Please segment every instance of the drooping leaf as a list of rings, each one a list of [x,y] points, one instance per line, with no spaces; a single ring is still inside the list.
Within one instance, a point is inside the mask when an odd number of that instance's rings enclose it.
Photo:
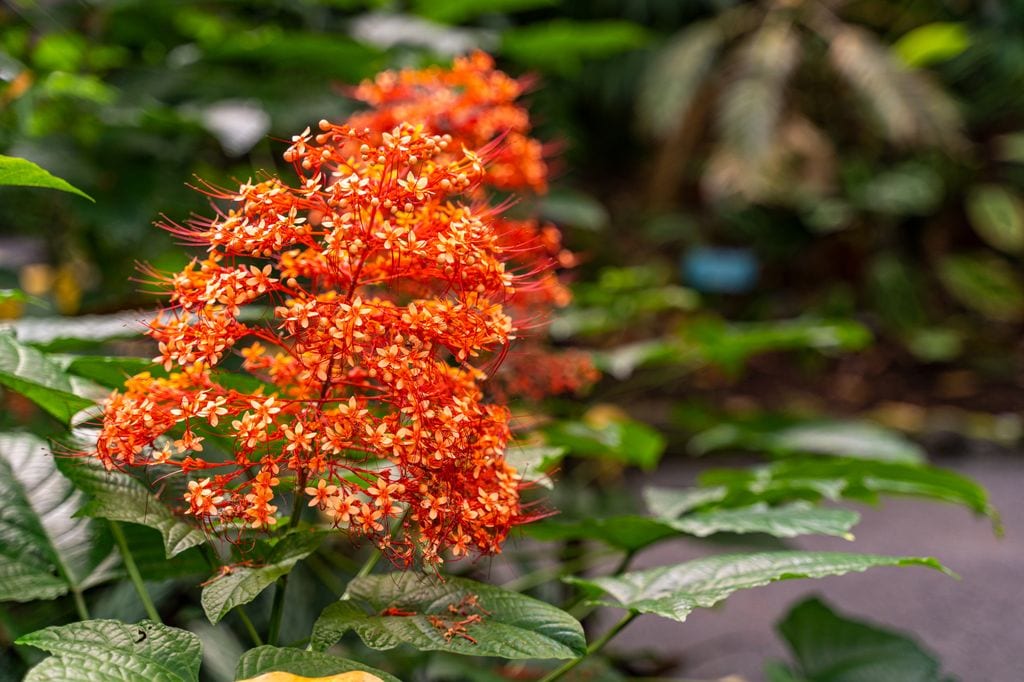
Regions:
[[[903,634],[844,617],[834,612],[816,598],[809,598],[794,607],[777,626],[779,633],[787,642],[796,661],[798,677],[813,682],[942,682],[947,679],[941,672],[939,662],[912,639]]]
[[[92,682],[96,680],[115,682],[198,682],[202,648],[198,638],[189,632],[149,621],[131,625],[111,620],[89,620],[63,626],[51,627],[21,637],[16,643],[36,647],[54,655],[30,670],[25,682]]]
[[[82,457],[65,458],[57,463],[62,473],[75,484],[77,488],[90,497],[80,510],[81,515],[144,525],[159,531],[163,537],[166,555],[170,558],[191,547],[199,545],[206,541],[206,535],[177,516],[140,482],[124,472],[106,470],[97,459]]]
[[[570,581],[596,593],[606,593],[616,601],[603,603],[639,613],[655,614],[682,622],[695,608],[709,608],[739,590],[763,586],[781,580],[801,578],[817,578],[864,571],[872,567],[891,566],[922,566],[949,572],[933,558],[903,557],[827,552],[785,551],[714,556],[670,566],[593,579],[571,578]]]
[[[966,26],[962,23],[944,22],[933,22],[916,27],[902,36],[893,46],[894,51],[907,66],[918,68],[928,66],[951,59],[961,54],[971,46],[971,38]]]
[[[233,608],[250,602],[280,577],[290,572],[297,562],[313,553],[325,537],[325,532],[296,531],[283,536],[266,554],[266,558],[257,565],[233,567],[230,573],[215,578],[204,587],[201,598],[203,609],[211,623],[216,624]]]
[[[110,388],[119,388],[123,386],[126,379],[141,372],[153,369],[154,365],[151,359],[132,357],[120,357],[73,355],[51,355],[50,358],[67,372],[76,376],[85,378]]]
[[[623,515],[607,518],[590,518],[568,521],[557,519],[544,520],[524,526],[524,532],[532,538],[544,541],[557,541],[577,539],[585,539],[598,540],[612,547],[626,551],[636,551],[664,539],[678,536],[679,532],[667,523],[658,519],[636,515]]]
[[[643,497],[648,510],[658,518],[675,519],[690,511],[709,504],[719,502],[726,498],[728,491],[726,487],[709,487],[676,489],[659,487],[646,487],[643,492]]]
[[[94,401],[77,394],[72,379],[44,354],[40,351],[17,341],[12,334],[0,332],[0,384],[24,396],[63,422],[68,423],[77,412],[94,405]]]
[[[969,220],[975,231],[992,246],[1007,253],[1018,254],[1024,251],[1024,202],[1014,193],[1000,185],[983,184],[972,187],[968,193],[966,207]]]
[[[22,158],[0,155],[0,185],[33,187],[48,188],[76,194],[89,200],[94,201],[89,195],[62,179],[53,175],[36,164]]]
[[[845,23],[829,39],[829,57],[834,68],[872,110],[886,137],[894,142],[938,145],[954,148],[962,143],[960,114],[954,101],[924,73],[906,68],[893,54],[868,31]]]
[[[690,442],[689,449],[697,455],[724,449],[741,449],[764,452],[776,455],[816,454],[910,463],[924,462],[924,452],[918,445],[894,431],[866,422],[832,420],[828,421],[813,421],[772,429],[748,428],[741,424],[721,424],[697,435]]]
[[[727,469],[706,471],[699,478],[701,485],[727,488],[723,506],[734,506],[761,501],[772,503],[789,500],[808,499],[852,499],[872,501],[880,494],[913,496],[962,505],[975,512],[990,517],[998,525],[998,514],[992,506],[984,489],[972,480],[954,472],[936,467],[890,462],[835,458],[793,458],[746,470]]]
[[[643,27],[628,21],[596,21],[582,22],[563,19],[557,19],[546,22],[534,22],[527,26],[511,28],[502,33],[501,52],[524,65],[564,75],[571,75],[579,71],[585,59],[607,57],[642,46],[649,40],[649,36]]]
[[[957,254],[944,257],[939,263],[938,274],[947,291],[961,303],[991,319],[999,321],[1015,321],[1024,316],[1024,287],[1014,269],[1005,261],[992,254]]]
[[[637,114],[642,127],[657,139],[667,138],[680,127],[700,87],[709,72],[725,38],[720,26],[713,22],[699,22],[690,25],[670,40],[660,52],[645,74],[638,97]]]
[[[598,422],[572,421],[555,422],[544,429],[545,436],[549,445],[565,448],[570,455],[612,460],[649,470],[655,467],[665,449],[665,440],[657,431],[639,422],[626,419],[609,419]]]
[[[749,163],[755,163],[763,159],[774,140],[784,106],[786,85],[799,62],[801,50],[796,30],[789,22],[769,21],[756,31],[741,48],[736,65],[736,76],[728,85],[722,95],[719,121],[724,145],[734,153]]]
[[[575,618],[551,605],[512,591],[462,578],[448,577],[442,582],[439,578],[407,572],[358,578],[349,584],[349,598],[328,606],[313,627],[312,644],[316,651],[332,646],[346,631],[354,630],[367,646],[378,649],[389,649],[404,643],[424,651],[437,650],[460,654],[518,659],[545,658],[567,659],[580,656],[587,647],[582,628]],[[460,631],[458,623],[472,616],[479,616],[479,621],[465,624]]]
[[[104,527],[87,518],[74,518],[86,500],[57,469],[53,454],[46,442],[30,434],[0,433],[0,498],[3,502],[0,512],[0,601],[26,601],[55,598],[69,592],[80,592],[99,580],[100,569],[112,552],[112,542]]]
[[[270,672],[279,671],[309,678],[321,677],[354,671],[362,671],[367,672],[387,682],[400,682],[396,677],[358,662],[328,654],[300,649],[269,646],[261,646],[246,652],[240,659],[234,676],[240,680],[251,678]]]

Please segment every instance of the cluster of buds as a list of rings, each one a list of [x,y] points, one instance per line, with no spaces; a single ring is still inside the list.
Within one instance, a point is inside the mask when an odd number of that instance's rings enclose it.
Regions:
[[[340,125],[321,120],[318,131],[295,136],[284,155],[296,174],[291,183],[273,177],[232,190],[208,189],[223,206],[214,218],[164,226],[208,254],[174,275],[151,274],[172,304],[148,328],[167,376],[136,375],[106,401],[96,454],[108,468],[153,467],[187,476],[186,512],[211,525],[267,528],[277,524],[282,478],[296,484],[296,505],[302,493],[337,526],[374,540],[397,561],[441,562],[443,554],[497,553],[512,526],[529,520],[519,502],[520,476],[503,458],[510,439],[509,409],[485,398],[484,383],[515,337],[517,323],[509,312],[564,303],[567,294],[550,271],[562,246],[551,228],[503,219],[485,201],[484,183],[543,182],[544,168],[537,144],[525,136],[525,112],[512,104],[521,87],[479,55],[457,62],[454,70],[384,74],[358,91],[378,109]],[[208,455],[203,443],[231,439],[228,456]],[[429,101],[452,117],[451,133],[427,110]],[[402,104],[396,94],[420,88],[423,102]],[[245,383],[217,366],[236,363],[249,375]],[[513,132],[524,140],[510,147]]]

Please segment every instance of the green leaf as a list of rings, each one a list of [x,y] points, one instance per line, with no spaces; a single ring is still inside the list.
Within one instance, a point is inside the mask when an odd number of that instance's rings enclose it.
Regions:
[[[575,74],[582,68],[584,60],[590,58],[604,58],[643,46],[649,39],[649,33],[639,25],[625,21],[595,21],[583,22],[564,19],[556,19],[546,22],[535,22],[525,26],[508,29],[502,33],[501,53],[525,65],[568,76]]]
[[[611,460],[650,470],[656,466],[664,451],[666,444],[664,438],[655,430],[639,422],[615,419],[596,424],[579,421],[566,421],[556,422],[543,429],[549,445],[565,448],[571,455]]]
[[[151,359],[131,357],[88,356],[78,355],[51,355],[50,358],[67,372],[74,375],[88,379],[108,388],[119,388],[123,386],[126,379],[141,372],[157,369]]]
[[[361,663],[329,654],[292,648],[282,648],[271,646],[261,646],[246,652],[239,661],[235,674],[236,679],[248,679],[270,672],[279,671],[307,677],[323,677],[351,671],[362,671],[370,673],[388,682],[401,682],[396,677]]]
[[[90,201],[94,201],[89,195],[73,186],[64,180],[51,174],[39,166],[25,159],[0,155],[0,185],[50,188],[79,195]]]
[[[316,651],[332,646],[347,630],[354,630],[367,646],[377,649],[389,649],[404,643],[423,651],[434,650],[477,656],[493,656],[510,659],[575,658],[583,654],[586,643],[581,625],[570,615],[551,605],[512,591],[462,578],[427,576],[407,572],[358,578],[348,585],[350,599],[339,601],[327,607],[314,626],[311,644]],[[446,630],[470,615],[480,615],[480,622],[465,625],[465,633],[475,641],[457,635],[445,637]],[[389,613],[400,613],[413,615],[384,615]]]
[[[1017,321],[1024,315],[1024,290],[1016,272],[1008,263],[992,254],[961,254],[944,257],[939,263],[938,274],[943,284],[952,296],[964,305],[991,319],[999,321]]]
[[[695,608],[710,608],[736,591],[763,586],[776,581],[800,578],[818,578],[865,571],[869,568],[884,566],[923,566],[949,573],[946,569],[933,558],[896,557],[851,553],[786,551],[714,556],[676,565],[592,579],[571,578],[570,582],[612,597],[618,602],[601,602],[637,613],[654,614],[682,622]]]
[[[859,514],[850,510],[817,508],[807,504],[796,503],[779,507],[771,507],[761,504],[735,509],[714,510],[690,514],[681,518],[651,517],[628,515],[603,518],[590,518],[573,521],[547,520],[527,525],[524,530],[527,535],[536,539],[549,541],[573,539],[585,539],[598,540],[623,551],[636,551],[662,540],[684,534],[699,537],[706,537],[719,533],[732,533],[739,534],[762,533],[776,537],[787,538],[811,534],[829,535],[851,539],[850,529],[859,521]]]
[[[872,501],[880,494],[913,496],[962,505],[978,513],[991,517],[998,526],[998,514],[989,501],[984,488],[968,478],[954,472],[936,467],[866,460],[831,458],[793,458],[746,470],[726,469],[706,471],[699,478],[701,485],[728,488],[722,503],[725,507],[761,501],[774,502],[798,499],[854,499]]]
[[[485,14],[505,14],[556,5],[558,0],[489,0],[485,4],[475,0],[447,0],[440,2],[433,0],[414,0],[414,10],[416,14],[437,22],[449,24],[459,24],[475,18]]]
[[[911,463],[924,462],[924,452],[918,445],[894,431],[866,422],[830,420],[826,421],[812,421],[774,429],[747,427],[742,424],[722,424],[699,434],[690,441],[689,449],[697,455],[724,449],[742,449],[767,452],[774,455],[815,454],[854,458]]]
[[[695,513],[667,522],[672,527],[684,533],[700,537],[704,537],[723,532],[743,534],[748,533],[762,533],[781,538],[787,538],[811,534],[829,535],[853,540],[850,530],[859,520],[859,514],[851,510],[820,508],[801,503],[795,503],[777,507],[769,507],[763,503],[736,509],[721,509]]]
[[[296,531],[285,535],[270,548],[263,563],[257,566],[237,566],[230,573],[216,578],[205,586],[202,592],[201,601],[204,610],[210,622],[216,624],[233,608],[250,602],[280,577],[289,573],[297,562],[313,553],[325,537],[325,532]]]
[[[189,548],[206,542],[206,536],[200,531],[184,521],[176,515],[141,483],[127,474],[117,471],[106,471],[100,462],[92,458],[75,457],[65,458],[58,462],[58,468],[82,491],[91,498],[80,509],[80,515],[138,524],[155,529],[161,533],[167,558],[171,558]]]
[[[30,671],[24,682],[91,682],[97,680],[117,682],[198,682],[201,659],[201,645],[198,637],[188,632],[149,621],[131,625],[111,620],[89,620],[64,626],[50,627],[22,637],[16,643],[32,646],[54,654]]]
[[[76,394],[76,388],[69,376],[62,371],[58,365],[37,349],[19,343],[12,334],[0,332],[0,384],[24,396],[64,423],[69,423],[76,413],[95,404],[93,401]]]
[[[675,519],[690,511],[709,504],[722,501],[728,495],[728,489],[724,487],[709,487],[680,489],[657,487],[646,487],[643,492],[645,503],[650,512],[660,518]]]
[[[939,662],[910,638],[898,632],[884,629],[838,615],[816,598],[810,598],[795,606],[776,628],[789,645],[798,665],[796,678],[819,682],[941,682],[948,679],[941,675]]]
[[[1018,254],[1024,251],[1024,204],[1018,196],[1003,186],[986,184],[972,187],[968,193],[966,207],[968,218],[975,231],[992,246],[1007,253]]]
[[[112,542],[104,528],[87,519],[74,517],[85,499],[56,468],[54,456],[46,442],[30,434],[0,433],[0,499],[4,500],[0,514],[0,601],[30,601],[36,599],[52,599],[72,591],[78,593],[97,581],[102,567],[112,550]]]
[[[961,54],[971,46],[971,38],[965,25],[961,23],[943,22],[932,22],[918,27],[904,34],[893,46],[893,50],[907,66],[916,68],[925,67],[951,59]]]

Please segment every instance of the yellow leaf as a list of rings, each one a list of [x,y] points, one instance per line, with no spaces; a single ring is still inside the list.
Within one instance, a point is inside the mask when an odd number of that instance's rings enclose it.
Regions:
[[[239,682],[384,682],[380,678],[367,672],[353,671],[323,677],[311,678],[284,672],[271,672]]]

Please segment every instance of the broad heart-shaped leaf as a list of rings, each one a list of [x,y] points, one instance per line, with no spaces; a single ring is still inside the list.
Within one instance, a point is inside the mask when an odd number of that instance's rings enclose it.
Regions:
[[[81,410],[94,405],[93,401],[76,394],[76,388],[71,379],[59,366],[38,350],[17,341],[12,334],[0,332],[0,384],[26,397],[64,423],[69,423],[74,415]]]
[[[664,539],[684,534],[705,537],[718,533],[762,533],[782,538],[811,534],[829,535],[852,539],[849,530],[859,521],[859,514],[851,510],[818,508],[807,504],[795,503],[774,508],[761,504],[735,509],[719,509],[695,513],[676,519],[627,515],[603,518],[591,518],[574,521],[547,520],[525,526],[525,532],[532,537],[543,540],[588,539],[599,540],[613,547],[627,551],[636,551]]]
[[[362,671],[370,673],[387,682],[400,682],[399,679],[387,673],[354,661],[324,653],[292,648],[282,648],[271,646],[261,646],[246,652],[239,661],[235,674],[236,679],[242,680],[259,676],[265,673],[276,671],[286,672],[305,677],[320,677],[353,671]]]
[[[840,616],[815,597],[796,605],[776,628],[789,645],[797,664],[797,672],[792,678],[814,682],[939,682],[948,679],[941,675],[939,662],[906,635]]]
[[[201,660],[201,643],[194,634],[149,621],[131,625],[112,620],[88,620],[64,626],[50,627],[21,637],[16,643],[32,646],[54,654],[31,670],[24,682],[92,682],[98,680],[113,682],[197,682]]]
[[[58,467],[79,489],[88,495],[89,499],[80,510],[81,515],[139,524],[158,530],[163,536],[166,556],[170,558],[191,547],[202,544],[206,539],[204,534],[178,517],[139,482],[127,474],[117,471],[108,471],[95,459],[83,457],[62,458],[58,463]]]
[[[771,503],[799,499],[856,499],[872,501],[880,494],[907,495],[958,504],[991,518],[998,529],[999,525],[998,514],[992,506],[984,489],[973,481],[954,472],[935,467],[865,460],[834,458],[793,458],[746,470],[727,469],[707,471],[699,478],[701,485],[727,489],[726,495],[720,505],[732,507],[762,501]]]
[[[53,175],[39,166],[25,159],[0,155],[0,185],[49,188],[76,194],[89,200],[94,201],[89,195],[62,179]]]
[[[332,646],[347,630],[354,630],[367,646],[378,649],[389,649],[404,643],[423,651],[438,650],[461,654],[518,659],[575,658],[585,653],[586,643],[582,627],[576,619],[556,607],[516,592],[462,578],[425,576],[407,572],[356,578],[348,586],[348,598],[328,606],[314,625],[311,642],[316,651]],[[472,616],[479,616],[479,622],[466,623],[461,631],[456,624]]]
[[[695,608],[710,608],[736,591],[767,585],[776,581],[800,578],[818,578],[862,571],[878,566],[925,566],[949,573],[946,569],[933,558],[900,557],[832,552],[783,551],[746,554],[718,555],[675,565],[592,579],[571,578],[567,581],[583,586],[588,591],[606,593],[619,602],[601,602],[639,613],[655,614],[682,622]]]
[[[78,593],[96,582],[101,567],[112,552],[112,542],[104,526],[86,518],[73,518],[86,500],[57,469],[52,451],[45,442],[30,434],[9,433],[0,435],[0,590],[0,601],[30,601],[36,599],[52,599],[72,591]]]
[[[280,577],[289,573],[297,562],[313,553],[327,534],[322,531],[295,531],[281,537],[265,555],[265,559],[259,565],[234,567],[230,573],[216,578],[204,587],[201,597],[202,606],[210,622],[216,624],[233,608],[250,602]]]

